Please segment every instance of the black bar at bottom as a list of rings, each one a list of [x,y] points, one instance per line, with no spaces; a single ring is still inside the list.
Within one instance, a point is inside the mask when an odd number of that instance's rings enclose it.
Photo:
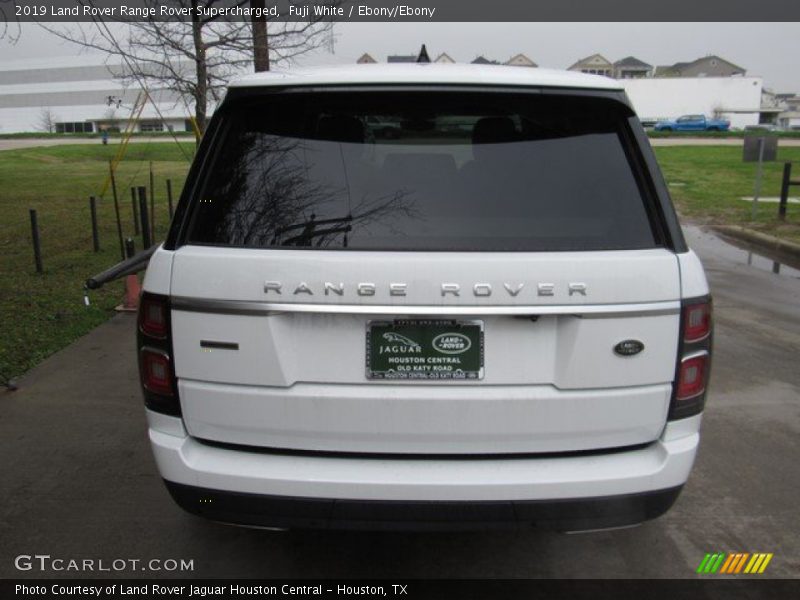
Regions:
[[[237,524],[282,528],[395,530],[463,530],[532,527],[549,530],[574,531],[628,526],[658,517],[669,509],[678,497],[682,486],[650,492],[590,498],[519,501],[386,501],[273,496],[200,488],[166,481],[167,488],[177,503],[188,512],[213,520]]]

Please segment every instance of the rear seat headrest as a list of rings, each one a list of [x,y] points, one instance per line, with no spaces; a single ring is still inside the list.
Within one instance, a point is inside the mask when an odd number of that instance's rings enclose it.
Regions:
[[[473,127],[472,140],[472,144],[485,144],[511,142],[516,140],[517,134],[514,123],[510,117],[485,117],[478,120]]]
[[[316,138],[321,140],[354,143],[363,143],[365,139],[365,132],[363,123],[357,118],[350,116],[337,115],[324,117],[319,120],[317,127]]]

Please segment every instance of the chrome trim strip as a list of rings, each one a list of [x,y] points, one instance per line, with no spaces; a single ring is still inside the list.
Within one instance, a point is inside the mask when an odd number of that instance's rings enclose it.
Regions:
[[[461,316],[484,315],[572,315],[601,318],[622,315],[652,316],[678,314],[681,306],[679,301],[621,304],[567,305],[498,305],[476,306],[432,305],[369,305],[288,303],[203,299],[180,297],[171,297],[171,309],[179,311],[242,315],[274,315],[284,313],[306,313],[372,315],[448,315]]]

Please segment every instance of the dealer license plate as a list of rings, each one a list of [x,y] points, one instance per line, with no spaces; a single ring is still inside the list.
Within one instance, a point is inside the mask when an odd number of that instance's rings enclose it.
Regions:
[[[371,321],[367,324],[366,347],[366,375],[368,379],[416,379],[433,380],[450,379],[471,380],[482,379],[484,366],[483,321],[475,320],[463,321],[414,319],[416,320]]]

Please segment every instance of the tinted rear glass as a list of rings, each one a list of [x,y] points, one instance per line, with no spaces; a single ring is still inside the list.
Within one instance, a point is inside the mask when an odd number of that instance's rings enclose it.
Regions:
[[[223,110],[221,136],[192,205],[186,243],[249,247],[387,250],[516,251],[629,249],[654,247],[655,241],[642,194],[624,144],[629,110],[617,101],[590,97],[531,94],[424,92],[318,93],[269,94],[230,101]]]

